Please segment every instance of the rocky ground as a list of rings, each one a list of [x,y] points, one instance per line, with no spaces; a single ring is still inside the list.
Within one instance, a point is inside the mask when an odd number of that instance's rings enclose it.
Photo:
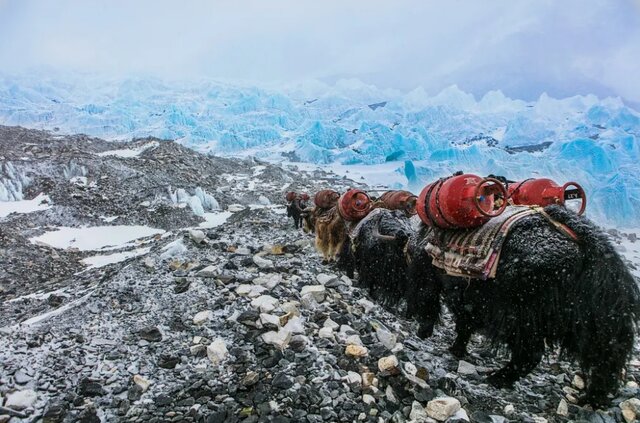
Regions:
[[[636,351],[619,394],[604,411],[575,406],[584,384],[576,367],[551,353],[534,372],[511,389],[498,390],[482,382],[484,374],[504,363],[508,357],[484,348],[481,337],[475,338],[467,361],[458,361],[446,351],[455,334],[447,318],[430,340],[417,339],[413,323],[394,316],[370,301],[357,284],[331,267],[322,265],[310,236],[294,229],[281,203],[286,189],[313,191],[327,186],[342,189],[360,184],[320,171],[309,173],[246,160],[230,160],[199,155],[172,142],[144,139],[123,145],[82,136],[64,137],[45,132],[0,126],[0,180],[20,186],[25,199],[49,196],[38,211],[0,216],[0,421],[88,422],[111,421],[150,422],[230,422],[413,421],[532,422],[555,421],[621,422],[640,416],[640,362]],[[134,241],[85,248],[76,238],[57,245],[51,232],[106,225],[116,234],[148,226],[156,231]],[[206,222],[193,199],[198,188],[202,194]],[[628,247],[636,238],[611,232]]]

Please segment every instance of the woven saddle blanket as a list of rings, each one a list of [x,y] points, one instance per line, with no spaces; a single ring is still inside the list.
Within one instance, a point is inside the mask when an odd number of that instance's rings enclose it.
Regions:
[[[540,214],[559,230],[575,240],[575,234],[568,228],[555,221],[540,208],[524,206],[508,206],[502,214],[489,220],[484,226],[468,230],[432,228],[427,235],[425,251],[433,258],[433,265],[443,270],[448,274],[452,276],[466,277],[484,280],[495,277],[501,250],[508,233],[515,223],[528,216],[535,214]]]

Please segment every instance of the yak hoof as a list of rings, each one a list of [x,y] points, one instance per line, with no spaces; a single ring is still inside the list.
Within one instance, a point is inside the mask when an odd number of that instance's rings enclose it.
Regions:
[[[466,357],[468,353],[465,346],[458,346],[454,344],[454,345],[449,348],[449,352],[455,357],[459,359]]]
[[[420,324],[418,328],[418,330],[417,334],[419,338],[424,339],[430,338],[433,334],[434,329],[433,325],[430,325]]]
[[[587,392],[587,394],[579,398],[577,404],[582,407],[588,405],[590,405],[595,408],[602,407],[609,405],[610,401],[605,393],[591,393]]]
[[[515,382],[514,377],[510,374],[511,372],[507,369],[503,368],[487,376],[486,381],[493,386],[497,388],[511,388]]]

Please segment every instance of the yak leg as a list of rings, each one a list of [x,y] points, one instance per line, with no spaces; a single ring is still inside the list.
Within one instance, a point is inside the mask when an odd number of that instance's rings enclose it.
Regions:
[[[492,385],[499,388],[512,386],[518,380],[527,375],[538,365],[542,358],[544,351],[544,339],[536,334],[529,337],[524,337],[517,342],[508,343],[511,350],[511,358],[509,362],[506,366],[490,375],[486,380]]]
[[[621,365],[605,358],[604,362],[596,366],[590,373],[586,394],[579,402],[583,404],[590,404],[596,406],[608,404],[607,394],[616,390],[620,373]]]
[[[347,238],[343,243],[338,255],[338,267],[346,273],[347,277],[353,279],[354,275],[355,263],[353,255],[351,252],[351,241]]]
[[[439,318],[441,311],[441,301],[440,297],[442,289],[442,285],[440,281],[434,277],[433,272],[428,270],[431,264],[426,265],[428,259],[424,253],[422,258],[410,260],[407,271],[408,272],[406,292],[404,293],[407,304],[407,317],[414,318],[419,322],[418,336],[422,338],[429,338],[433,333],[434,327]]]
[[[632,350],[633,346],[634,334],[631,326],[626,326],[620,328],[616,335],[606,338],[602,336],[595,337],[590,344],[594,349],[583,355],[582,364],[584,368],[588,370],[587,387],[586,394],[581,402],[593,405],[603,405],[608,403],[607,394],[616,391],[621,370],[625,367],[628,351]],[[602,351],[602,353],[597,353],[597,351]]]
[[[329,247],[328,256],[329,254],[329,260],[333,261],[337,261],[337,257],[341,250],[344,242],[343,235],[344,228],[340,224],[340,222],[333,221],[329,229],[329,239],[328,243]]]
[[[472,317],[467,314],[469,313],[464,313],[456,317],[455,323],[457,336],[453,344],[449,350],[456,358],[461,358],[467,355],[467,346],[472,334],[473,334],[474,330],[472,322]]]
[[[320,227],[316,234],[316,241],[315,239],[316,249],[323,255],[323,263],[326,262],[328,263],[329,259],[327,241],[326,237],[321,235],[326,235],[322,229],[325,229]]]

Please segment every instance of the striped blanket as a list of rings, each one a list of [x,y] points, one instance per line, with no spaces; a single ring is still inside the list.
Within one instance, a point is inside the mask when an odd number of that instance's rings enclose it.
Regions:
[[[427,235],[426,251],[433,258],[433,265],[444,270],[448,275],[474,278],[484,280],[495,277],[502,246],[512,226],[521,219],[532,214],[540,214],[549,220],[558,230],[575,239],[575,234],[568,228],[552,220],[541,208],[522,206],[509,206],[500,216],[493,218],[480,227],[469,230],[432,228]]]

